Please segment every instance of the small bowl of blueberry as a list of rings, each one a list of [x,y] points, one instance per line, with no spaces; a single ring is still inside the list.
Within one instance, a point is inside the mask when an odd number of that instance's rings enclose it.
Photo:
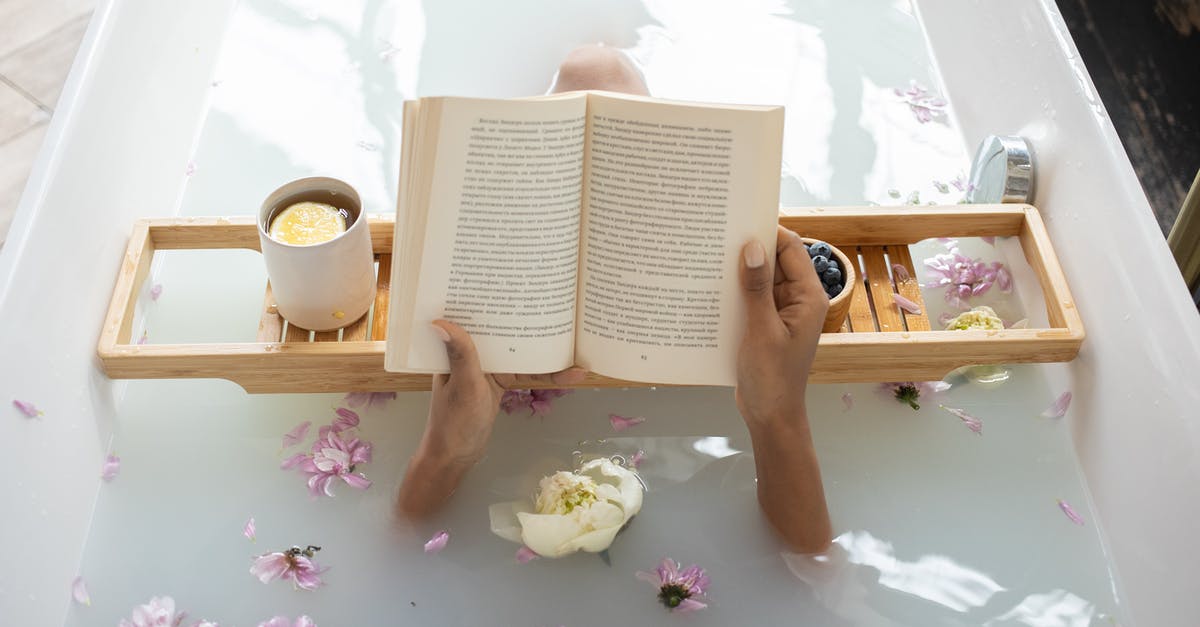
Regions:
[[[857,264],[852,262],[845,253],[825,242],[802,237],[815,270],[829,300],[829,308],[823,327],[822,332],[838,332],[847,318],[853,291],[858,288],[857,271]]]

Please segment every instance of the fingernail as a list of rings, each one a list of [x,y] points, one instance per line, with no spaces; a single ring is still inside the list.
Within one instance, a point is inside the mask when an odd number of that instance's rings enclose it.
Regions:
[[[431,325],[435,333],[441,341],[448,344],[451,340],[449,333],[443,328],[437,325]]]
[[[756,240],[752,240],[744,249],[744,260],[747,267],[753,269],[763,266],[765,262],[765,251],[762,245]]]

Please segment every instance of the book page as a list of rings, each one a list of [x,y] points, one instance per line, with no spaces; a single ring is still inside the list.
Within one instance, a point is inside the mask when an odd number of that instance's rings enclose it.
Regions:
[[[736,352],[744,332],[745,319],[738,278],[740,249],[751,237],[760,240],[773,260],[778,209],[783,114],[782,107],[721,108],[594,93],[589,100],[589,137],[577,328],[577,361],[581,365],[606,376],[649,382],[732,386],[736,381]]]
[[[397,275],[406,284],[394,284],[386,365],[392,371],[447,372],[446,349],[429,327],[439,317],[458,323],[472,334],[485,372],[547,373],[571,366],[574,358],[574,330],[586,99],[580,97],[526,101],[453,98],[422,99],[411,163],[402,168],[401,180],[411,182],[411,189],[402,192],[396,232],[398,250],[394,262],[407,264]]]

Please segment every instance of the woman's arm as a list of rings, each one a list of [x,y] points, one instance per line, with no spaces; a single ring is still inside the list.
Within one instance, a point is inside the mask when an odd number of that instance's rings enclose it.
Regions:
[[[446,345],[450,366],[450,374],[439,374],[434,377],[429,415],[422,439],[410,462],[401,485],[396,505],[397,511],[406,518],[419,519],[434,513],[449,499],[470,469],[484,454],[501,398],[506,389],[548,384],[567,385],[581,382],[587,372],[576,367],[550,375],[483,374],[476,349],[468,333],[456,324],[442,320],[434,321],[433,330]]]
[[[777,233],[777,253],[774,263],[768,263],[763,245],[753,240],[743,248],[740,278],[747,310],[747,329],[738,354],[738,383],[735,396],[750,433],[757,471],[757,489],[760,505],[769,521],[793,551],[808,553],[824,551],[831,542],[832,531],[805,405],[807,381],[829,302],[802,242],[793,232],[780,227]]]

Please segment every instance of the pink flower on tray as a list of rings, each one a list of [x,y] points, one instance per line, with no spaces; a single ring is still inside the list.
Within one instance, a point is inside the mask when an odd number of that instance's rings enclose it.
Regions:
[[[250,517],[245,524],[243,528],[243,535],[252,542],[256,541],[256,525],[254,517]]]
[[[943,405],[939,405],[939,407],[959,418],[970,430],[976,434],[982,434],[983,421],[965,412],[964,410]]]
[[[902,382],[882,383],[878,388],[880,392],[910,406],[914,410],[919,410],[920,406],[917,401],[923,396],[941,392],[949,389],[951,385],[943,381],[931,382],[909,382]]]
[[[269,553],[256,557],[250,569],[251,574],[265,584],[277,579],[290,580],[297,589],[314,590],[324,584],[319,575],[326,570],[311,560],[320,547],[310,546],[303,549],[295,546],[286,551]]]
[[[286,433],[282,438],[282,448],[286,449],[296,445],[303,441],[307,436],[312,424],[312,421],[304,421]]]
[[[351,428],[356,427],[360,424],[360,419],[358,414],[349,408],[340,407],[335,410],[335,413],[338,417],[332,425],[332,430],[336,432],[344,431]]]
[[[553,401],[572,392],[570,389],[549,389],[520,389],[506,390],[503,395],[500,404],[501,409],[507,414],[512,414],[519,410],[528,410],[531,416],[547,416],[552,409]]]
[[[131,619],[121,619],[117,627],[178,627],[186,616],[183,612],[175,612],[175,601],[170,597],[154,597],[146,604],[138,606],[133,609]]]
[[[346,394],[343,400],[348,407],[356,409],[371,409],[384,407],[388,402],[397,398],[397,392],[352,392]]]
[[[925,265],[930,269],[933,280],[921,287],[929,288],[946,287],[945,300],[953,306],[963,311],[971,309],[967,302],[970,298],[984,294],[994,285],[998,285],[1003,293],[1010,292],[1012,288],[1011,275],[1006,267],[1000,262],[985,263],[978,259],[972,259],[956,252],[938,255],[925,260]]]
[[[516,561],[521,564],[525,564],[533,560],[538,559],[539,555],[531,549],[523,545],[517,550],[515,557]]]
[[[1071,505],[1064,500],[1058,498],[1057,503],[1060,509],[1067,517],[1071,522],[1081,526],[1085,524],[1084,520],[1071,506]]]
[[[637,578],[649,583],[658,589],[658,599],[671,611],[688,612],[706,608],[705,594],[710,582],[708,577],[703,569],[695,565],[682,569],[680,564],[669,558],[664,558],[653,574],[639,570],[636,574]]]

